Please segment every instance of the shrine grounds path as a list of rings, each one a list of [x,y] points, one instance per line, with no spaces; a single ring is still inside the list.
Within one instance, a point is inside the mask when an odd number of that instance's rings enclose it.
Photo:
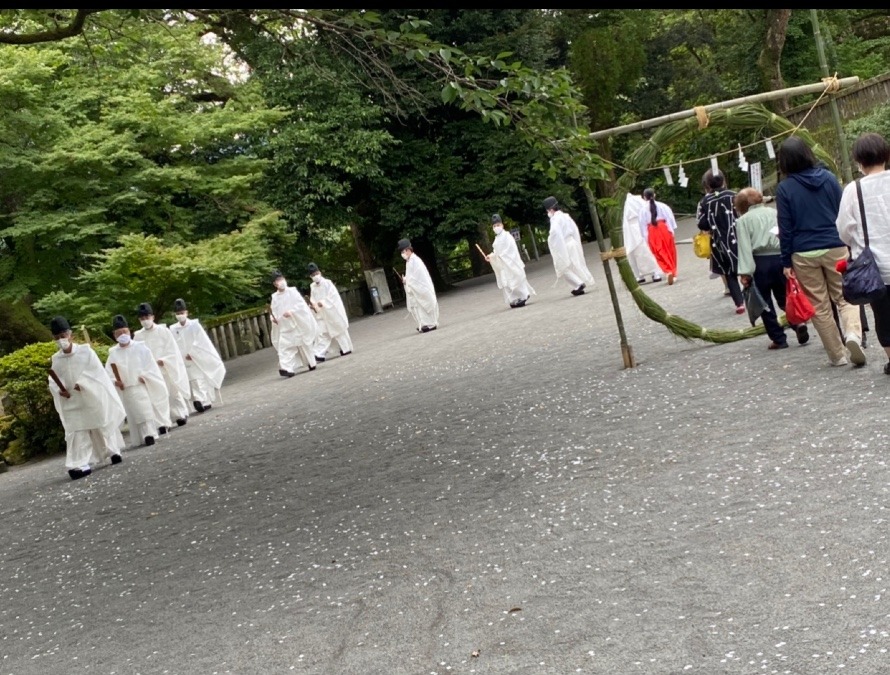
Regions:
[[[148,448],[127,450],[122,465],[100,468],[83,481],[69,481],[60,456],[0,474],[0,675],[139,674],[618,674],[890,673],[890,465],[890,385],[876,341],[870,340],[866,368],[830,368],[814,330],[809,345],[769,352],[765,336],[725,345],[683,341],[643,316],[615,274],[622,315],[639,366],[624,370],[616,322],[596,244],[584,247],[597,284],[579,298],[555,280],[549,256],[527,265],[536,294],[525,308],[509,310],[489,274],[440,295],[441,325],[435,333],[417,334],[403,306],[351,322],[355,352],[285,381],[278,376],[275,353],[268,349],[229,362],[222,403]],[[692,224],[683,220],[679,234],[680,279],[674,286],[646,284],[646,291],[671,312],[716,329],[748,326],[691,248]]]

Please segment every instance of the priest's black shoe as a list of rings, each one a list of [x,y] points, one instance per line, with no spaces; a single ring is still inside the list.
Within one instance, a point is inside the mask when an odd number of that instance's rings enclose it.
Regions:
[[[122,458],[120,454],[115,454],[111,456],[111,464],[114,465],[119,464],[122,462]]]
[[[288,377],[289,376],[289,372],[283,369],[279,369],[278,371],[280,376],[284,377]]]
[[[188,419],[184,418],[180,418],[182,419],[177,419],[176,422],[177,426],[182,426],[186,425]]]
[[[155,438],[152,436],[146,436],[144,440],[144,444],[147,446],[151,446],[155,444]]]
[[[163,426],[161,427],[159,427],[158,430],[159,435],[163,435],[167,434],[167,427]]]
[[[320,357],[316,356],[316,362],[323,362],[327,359],[324,357]]]
[[[70,469],[68,472],[71,479],[76,480],[87,476],[91,474],[91,469],[84,470],[78,469]]]
[[[424,326],[421,328],[421,332],[425,333],[430,332],[436,330],[437,326]]]
[[[585,284],[581,284],[578,288],[571,291],[571,294],[575,296],[579,296],[584,294],[585,292]]]
[[[206,411],[211,410],[212,406],[211,404],[207,404],[203,406],[205,412]]]
[[[199,401],[194,401],[193,403],[195,410],[199,413],[203,413],[205,410],[205,406]]]
[[[313,371],[316,370],[317,366],[309,366],[308,369],[309,371]]]
[[[353,352],[351,350],[349,351],[343,352],[345,351],[340,350],[340,355],[343,356],[349,355]]]

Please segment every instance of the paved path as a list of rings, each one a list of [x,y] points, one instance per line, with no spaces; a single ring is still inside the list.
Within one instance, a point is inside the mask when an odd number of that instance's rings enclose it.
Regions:
[[[586,246],[598,283],[586,296],[572,297],[566,284],[555,287],[549,257],[528,265],[537,294],[525,309],[508,310],[489,274],[441,296],[441,329],[417,335],[403,308],[352,322],[355,353],[288,380],[279,379],[274,353],[266,350],[230,362],[223,403],[151,447],[125,452],[124,463],[71,483],[59,457],[0,474],[0,675],[283,673],[355,674],[538,673],[657,674],[890,672],[889,532],[890,472],[886,458],[890,412],[879,347],[870,346],[865,369],[830,368],[815,333],[810,345],[768,352],[766,336],[723,346],[683,341],[641,315],[622,286],[618,294],[639,367],[623,370],[617,331],[596,246]],[[648,287],[652,295],[671,311],[713,328],[747,326],[687,244],[680,244],[680,281]]]

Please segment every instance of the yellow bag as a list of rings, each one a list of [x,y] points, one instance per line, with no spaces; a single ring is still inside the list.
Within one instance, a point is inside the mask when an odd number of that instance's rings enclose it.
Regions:
[[[693,236],[693,247],[694,253],[697,257],[706,259],[711,257],[711,236],[708,232],[700,231]]]

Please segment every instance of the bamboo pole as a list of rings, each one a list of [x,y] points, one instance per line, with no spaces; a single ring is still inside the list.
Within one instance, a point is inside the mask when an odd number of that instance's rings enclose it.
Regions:
[[[633,348],[628,342],[615,285],[609,260],[603,259],[602,261],[618,330],[624,368],[632,368],[637,365],[633,354]],[[596,198],[589,184],[584,184],[583,188],[592,220],[599,250],[601,254],[606,253],[606,248],[604,236],[596,207]]]
[[[845,183],[852,182],[853,178],[849,155],[849,150],[840,115],[837,102],[833,96],[829,102],[834,128],[838,139],[842,172]],[[824,45],[820,29],[817,10],[811,8],[810,15],[821,70],[824,77],[829,77],[830,75],[825,53]]]
[[[703,106],[704,110],[708,112],[719,109],[729,108],[743,104],[758,103],[788,96],[821,93],[827,86],[822,82],[814,84],[798,86],[734,99]],[[609,129],[592,132],[588,136],[594,139],[605,138],[650,128],[670,122],[695,116],[695,108]],[[857,84],[861,79],[857,76],[838,79],[840,89]]]

